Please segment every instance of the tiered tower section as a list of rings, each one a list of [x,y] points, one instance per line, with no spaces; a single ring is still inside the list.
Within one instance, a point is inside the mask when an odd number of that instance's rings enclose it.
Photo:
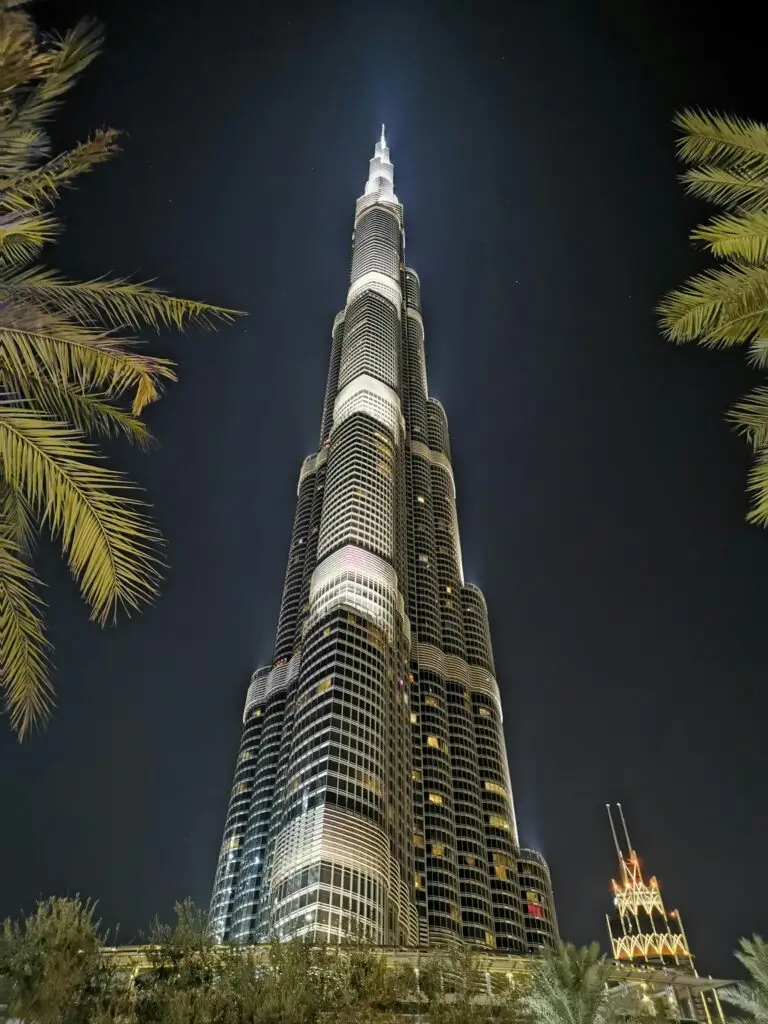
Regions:
[[[332,940],[360,931],[379,944],[406,946],[461,939],[489,948],[525,953],[527,942],[518,866],[518,841],[486,606],[480,590],[464,581],[447,419],[442,405],[428,393],[419,276],[404,264],[403,209],[394,192],[393,169],[383,128],[355,214],[351,269],[345,308],[335,319],[318,451],[305,460],[299,478],[297,506],[272,664],[255,672],[246,699],[242,739],[212,899],[211,918],[216,937],[248,942],[299,934]]]
[[[527,948],[527,952],[531,954],[539,953],[542,949],[555,947],[559,937],[552,886],[548,865],[540,853],[532,849],[521,849],[518,853],[517,861]]]

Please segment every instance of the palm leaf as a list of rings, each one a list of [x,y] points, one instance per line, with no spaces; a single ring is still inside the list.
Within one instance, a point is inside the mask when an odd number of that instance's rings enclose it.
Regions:
[[[92,617],[104,625],[120,607],[132,610],[156,596],[160,563],[156,552],[161,538],[150,520],[141,512],[142,504],[127,495],[133,488],[122,475],[98,463],[99,453],[66,424],[43,418],[37,412],[0,406],[0,457],[3,475],[13,488],[20,491],[54,536],[59,538],[71,569],[92,612]]]
[[[764,369],[768,368],[768,336],[761,335],[754,338],[750,341],[747,353],[747,361],[749,365],[759,369]]]
[[[748,474],[747,492],[751,500],[751,507],[746,516],[747,522],[760,526],[768,526],[768,449],[764,448],[758,451]]]
[[[751,940],[741,938],[740,949],[736,954],[737,958],[747,970],[750,982],[728,987],[720,992],[721,999],[737,1007],[747,1017],[738,1019],[733,1024],[768,1024],[768,944],[761,938],[756,936]]]
[[[87,390],[82,384],[51,376],[35,377],[30,375],[7,381],[12,390],[29,401],[31,405],[55,419],[72,424],[85,434],[94,433],[109,437],[125,436],[130,442],[149,449],[154,440],[147,426],[139,419],[113,402],[110,393],[94,393]]]
[[[690,164],[716,164],[756,176],[768,175],[768,126],[747,119],[692,110],[685,110],[675,116],[674,122],[682,133],[678,143],[678,155],[683,162]]]
[[[731,265],[711,270],[690,278],[682,288],[669,293],[659,305],[658,312],[662,330],[670,341],[679,342],[698,341],[705,346],[712,347],[741,344],[768,334],[768,267]]]
[[[23,494],[13,490],[3,479],[0,483],[0,520],[2,520],[2,533],[12,541],[21,555],[26,558],[31,554],[36,538],[37,529],[30,506]]]
[[[107,323],[119,328],[128,327],[136,329],[147,325],[155,328],[170,327],[181,330],[193,323],[211,328],[217,321],[230,322],[240,313],[199,302],[172,297],[148,283],[131,282],[125,279],[97,279],[85,282],[70,282],[54,272],[37,267],[16,276],[4,286],[16,299],[36,303],[52,315],[62,315],[68,319],[90,325]]]
[[[28,14],[20,9],[23,5],[5,1],[0,4],[0,84],[0,96],[8,97],[16,90],[27,85],[41,76],[48,65],[47,54],[39,51],[34,23]],[[7,107],[7,100],[2,106]]]
[[[703,243],[714,256],[754,264],[768,261],[768,211],[761,210],[748,213],[718,216],[706,224],[696,228],[690,236],[693,241]]]
[[[0,520],[0,686],[4,692],[6,708],[13,728],[22,739],[31,726],[45,718],[52,707],[52,691],[49,678],[49,645],[44,634],[41,615],[42,603],[35,591],[37,580],[31,568],[22,560],[14,543],[7,535],[7,525]]]
[[[768,448],[768,387],[758,387],[739,402],[729,411],[728,420],[736,426],[740,433],[744,434],[754,449]]]
[[[90,139],[66,152],[59,154],[39,167],[10,176],[0,183],[3,189],[2,204],[11,209],[24,208],[50,202],[57,198],[62,186],[69,184],[77,177],[110,158],[120,150],[117,144],[119,133],[111,129],[95,131]]]
[[[131,341],[68,323],[13,305],[5,310],[0,309],[0,367],[17,380],[27,374],[39,375],[42,366],[49,376],[78,381],[81,385],[103,391],[111,397],[119,396],[129,391],[133,393],[132,412],[137,416],[146,405],[159,398],[162,380],[175,381],[176,377],[171,361],[143,355],[130,350]]]
[[[712,165],[708,165],[701,168],[688,170],[681,176],[681,180],[689,193],[698,198],[729,208],[741,208],[745,210],[763,209],[768,202],[768,183],[765,179]]]
[[[50,144],[47,136],[41,129],[32,127],[24,127],[10,128],[4,123],[0,135],[0,181],[29,169],[34,162],[47,156],[50,149]]]
[[[29,215],[15,214],[0,215],[0,270],[4,265],[23,264],[36,258],[44,245],[54,240],[59,231],[59,226],[56,220],[49,215],[34,213]]]
[[[20,125],[37,124],[48,119],[58,109],[62,95],[74,86],[77,78],[98,55],[103,45],[103,32],[101,26],[92,19],[84,19],[60,39],[55,40],[51,48],[43,52],[47,60],[38,84],[18,107],[13,122]]]

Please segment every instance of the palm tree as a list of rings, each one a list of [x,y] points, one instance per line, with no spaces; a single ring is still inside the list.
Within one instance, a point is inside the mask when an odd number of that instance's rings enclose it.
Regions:
[[[61,231],[51,209],[63,188],[117,152],[117,132],[103,129],[67,152],[52,155],[45,128],[66,93],[101,49],[102,35],[96,23],[83,22],[62,37],[42,37],[26,10],[27,0],[0,0],[0,682],[11,724],[21,739],[32,725],[43,720],[51,708],[50,647],[44,632],[38,582],[30,561],[35,535],[43,527],[58,541],[94,620],[104,625],[121,609],[132,611],[156,595],[161,571],[160,537],[129,480],[104,464],[102,453],[86,439],[88,434],[121,435],[143,446],[152,439],[140,416],[145,406],[159,398],[164,383],[177,379],[172,362],[137,351],[136,333],[141,327],[182,329],[192,323],[209,325],[232,318],[230,311],[168,296],[148,284],[104,278],[75,283],[37,264],[41,250]]]
[[[740,1020],[746,1024],[768,1024],[768,943],[758,936],[754,936],[752,940],[741,938],[740,943],[740,950],[736,953],[736,957],[748,972],[749,982],[739,984],[724,990],[720,994],[721,998],[737,1007],[744,1015]]]
[[[690,278],[682,287],[668,294],[659,306],[660,328],[669,340],[676,343],[694,342],[712,348],[746,345],[748,363],[760,370],[768,369],[768,125],[742,119],[686,110],[674,119],[681,133],[678,145],[679,156],[688,167],[682,179],[688,192],[726,210],[693,230],[692,239],[720,261],[720,265]],[[747,486],[753,502],[746,520],[764,526],[768,525],[768,387],[758,387],[733,407],[728,418],[745,437],[756,455]]]
[[[663,1007],[650,1005],[633,989],[629,989],[612,981],[613,966],[600,953],[597,943],[580,948],[560,943],[556,949],[545,951],[533,967],[529,990],[521,998],[523,1009],[532,1024],[617,1024],[621,1022],[657,1019]]]

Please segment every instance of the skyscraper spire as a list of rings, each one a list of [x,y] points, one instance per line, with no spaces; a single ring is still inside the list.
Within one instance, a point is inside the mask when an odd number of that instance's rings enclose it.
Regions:
[[[385,127],[382,123],[380,139],[375,144],[374,156],[369,163],[369,176],[365,188],[365,195],[377,194],[381,201],[397,203],[397,198],[394,192],[394,170],[390,158],[385,133]]]

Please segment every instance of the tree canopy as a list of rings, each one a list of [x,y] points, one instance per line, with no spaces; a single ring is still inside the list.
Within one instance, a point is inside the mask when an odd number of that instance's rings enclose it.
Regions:
[[[53,154],[47,128],[65,96],[102,48],[102,31],[94,21],[83,21],[61,37],[41,33],[26,9],[29,0],[0,0],[0,683],[11,725],[20,737],[46,717],[53,705],[49,643],[44,630],[40,584],[32,564],[35,536],[44,529],[58,542],[94,620],[103,625],[114,620],[118,610],[135,611],[157,595],[162,568],[162,540],[132,482],[105,462],[102,452],[87,436],[121,437],[146,448],[152,440],[141,413],[177,375],[172,361],[139,351],[138,330],[212,326],[232,319],[232,311],[169,296],[150,284],[100,276],[84,282],[74,282],[40,264],[42,249],[60,236],[62,226],[53,211],[61,191],[118,152],[118,132],[102,128],[68,151]]]
[[[678,155],[687,168],[681,178],[688,193],[725,210],[694,229],[690,239],[718,261],[715,267],[695,275],[665,297],[659,307],[659,322],[664,335],[673,343],[695,342],[710,349],[745,346],[748,363],[760,372],[768,369],[768,125],[730,116],[687,110],[674,119],[679,130]],[[727,417],[752,447],[754,458],[748,482],[751,504],[747,521],[768,527],[768,387],[759,386],[734,405]]]

